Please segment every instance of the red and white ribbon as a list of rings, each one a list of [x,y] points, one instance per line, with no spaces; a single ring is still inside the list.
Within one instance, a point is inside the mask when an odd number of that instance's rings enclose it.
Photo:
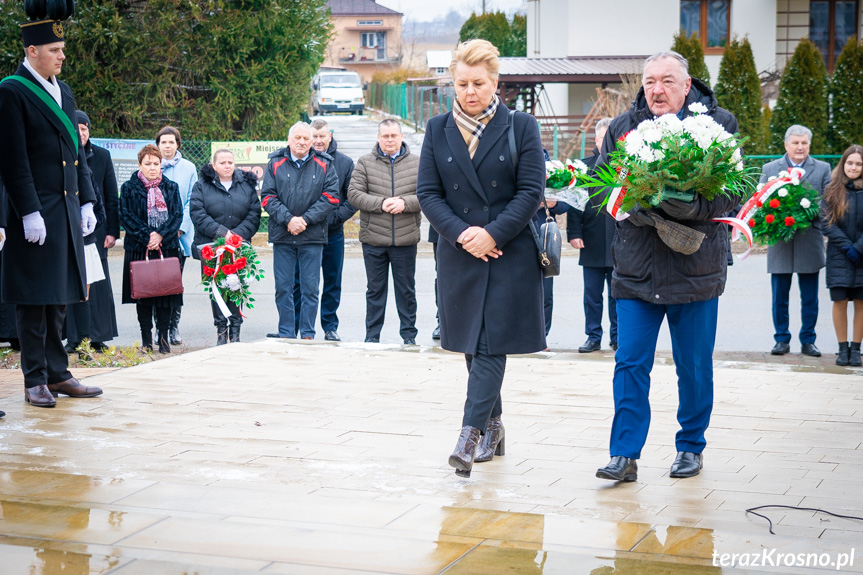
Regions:
[[[615,188],[611,191],[605,208],[616,221],[622,221],[628,218],[629,214],[620,210],[621,205],[625,198],[627,189],[625,185],[620,186],[622,187]],[[618,175],[618,181],[625,183],[626,179],[628,176],[628,170],[624,167]]]

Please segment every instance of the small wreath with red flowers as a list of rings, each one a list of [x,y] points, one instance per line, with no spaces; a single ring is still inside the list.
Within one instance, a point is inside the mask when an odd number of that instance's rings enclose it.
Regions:
[[[252,308],[255,300],[251,295],[250,284],[252,280],[258,281],[264,278],[264,273],[254,247],[248,242],[243,241],[242,237],[229,231],[225,237],[218,238],[215,242],[200,246],[203,265],[202,283],[205,290],[213,299],[217,299],[214,288],[224,301],[231,301],[237,305]]]
[[[818,193],[806,183],[796,184],[792,183],[781,188],[764,203],[759,202],[757,211],[747,223],[751,229],[755,240],[760,244],[771,246],[779,242],[789,242],[797,232],[809,228],[813,220],[819,216]]]

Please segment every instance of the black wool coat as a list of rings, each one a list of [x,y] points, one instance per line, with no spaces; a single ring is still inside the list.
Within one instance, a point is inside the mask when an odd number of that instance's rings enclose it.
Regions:
[[[159,233],[163,238],[161,247],[163,251],[168,250],[179,249],[178,233],[183,217],[183,206],[180,198],[178,185],[174,182],[163,177],[160,187],[168,210],[168,219],[157,229],[150,226],[148,222],[147,211],[147,191],[143,184],[138,177],[138,171],[134,171],[129,180],[122,184],[119,202],[119,211],[120,221],[126,232],[124,239],[124,249],[128,252],[141,253],[145,251],[152,231]]]
[[[598,205],[592,205],[589,201],[583,211],[570,208],[567,212],[567,240],[580,239],[584,240],[584,248],[579,250],[579,265],[586,267],[612,268],[613,264],[611,249],[611,245],[615,232],[615,220],[607,216]],[[595,149],[594,154],[582,160],[592,171],[599,156],[599,151]]]
[[[88,141],[86,148],[87,156],[87,161],[92,173],[94,191],[100,195],[105,211],[106,220],[104,225],[97,228],[95,232],[97,246],[102,259],[107,258],[107,251],[104,247],[105,235],[112,235],[115,239],[120,237],[119,208],[119,191],[113,164],[109,151]]]
[[[64,82],[58,82],[62,93],[62,112],[72,125],[72,134],[48,105],[16,81],[8,80],[0,84],[0,115],[3,119],[3,135],[0,139],[0,177],[4,180],[7,196],[7,238],[0,288],[4,302],[29,305],[64,305],[84,300],[86,291],[80,207],[82,203],[94,202],[95,196],[89,177],[85,153],[76,129],[77,119],[72,91]],[[44,245],[28,242],[24,237],[22,217],[38,211],[44,220],[47,232]],[[23,77],[35,84],[42,93],[52,98],[22,64],[14,75]]]
[[[497,355],[535,352],[546,348],[543,312],[542,275],[538,261],[536,245],[528,225],[539,206],[545,183],[545,164],[537,123],[531,115],[516,113],[513,119],[514,134],[519,157],[517,175],[510,154],[507,134],[508,110],[502,103],[485,129],[473,161],[451,112],[434,117],[428,122],[420,159],[417,192],[422,211],[440,236],[437,246],[439,311],[443,349],[475,355],[481,328],[485,326],[489,354]],[[485,262],[472,256],[457,243],[458,236],[470,226],[482,226],[495,240],[503,255]]]
[[[210,163],[204,165],[200,171],[199,178],[193,187],[190,200],[190,215],[195,228],[195,235],[192,254],[195,259],[200,259],[200,246],[209,243],[231,231],[248,241],[258,232],[261,216],[261,204],[257,191],[257,177],[252,171],[235,170],[230,190],[225,190]]]

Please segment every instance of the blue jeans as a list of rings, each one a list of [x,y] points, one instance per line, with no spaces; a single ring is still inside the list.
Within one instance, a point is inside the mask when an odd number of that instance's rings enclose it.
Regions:
[[[295,271],[298,264],[300,269],[299,281],[302,305],[300,327],[300,336],[314,338],[320,282],[320,274],[323,245],[305,245],[297,246],[282,244],[274,244],[274,264],[275,296],[279,317],[279,337],[296,338],[294,304]]]
[[[321,326],[324,332],[337,331],[339,324],[337,312],[340,303],[342,276],[344,260],[344,235],[343,231],[328,234],[328,243],[323,247],[321,267],[323,279],[323,288],[320,296]],[[301,304],[300,285],[300,270],[298,262],[296,269],[296,279],[294,291],[295,323],[295,333],[300,331]]]
[[[608,313],[610,324],[610,342],[615,344],[618,340],[618,329],[616,303],[615,299],[611,296],[611,280],[613,268],[609,267],[597,267],[583,266],[583,277],[584,285],[583,302],[585,317],[585,332],[589,340],[601,341],[603,333],[602,324],[604,283],[607,288],[608,300]]]
[[[647,436],[650,422],[649,389],[657,338],[663,319],[667,317],[672,341],[672,352],[677,374],[679,403],[677,417],[681,428],[676,435],[677,451],[701,453],[706,445],[704,434],[709,424],[713,403],[713,371],[712,360],[718,316],[718,297],[709,300],[673,305],[652,304],[638,299],[617,299],[617,309],[620,326],[613,383],[615,410],[610,439],[610,455],[639,459]]]
[[[814,343],[816,339],[815,329],[818,317],[818,290],[819,272],[806,274],[798,273],[798,283],[801,299],[801,326],[799,337],[801,344]],[[788,343],[792,340],[789,328],[789,297],[793,274],[771,274],[772,300],[773,319],[775,332],[774,341]]]

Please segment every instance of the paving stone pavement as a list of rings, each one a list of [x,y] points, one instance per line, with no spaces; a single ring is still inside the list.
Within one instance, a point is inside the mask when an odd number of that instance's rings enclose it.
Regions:
[[[858,554],[841,572],[862,572],[863,521],[788,509],[766,509],[777,535],[769,535],[766,520],[745,514],[746,508],[770,504],[820,508],[844,515],[863,516],[863,446],[863,381],[855,371],[722,360],[716,362],[716,400],[702,475],[688,479],[670,479],[677,400],[673,365],[661,359],[653,370],[652,425],[636,482],[618,485],[594,478],[595,469],[605,464],[612,411],[610,356],[548,353],[509,358],[503,392],[507,455],[476,466],[469,480],[456,477],[446,461],[459,431],[466,376],[463,357],[433,347],[263,340],[203,350],[86,378],[88,384],[104,387],[104,396],[83,400],[60,398],[56,409],[27,407],[16,392],[0,402],[8,416],[0,421],[0,571],[3,575],[166,574],[533,573],[822,573]],[[809,554],[822,568],[786,566],[786,553]]]

